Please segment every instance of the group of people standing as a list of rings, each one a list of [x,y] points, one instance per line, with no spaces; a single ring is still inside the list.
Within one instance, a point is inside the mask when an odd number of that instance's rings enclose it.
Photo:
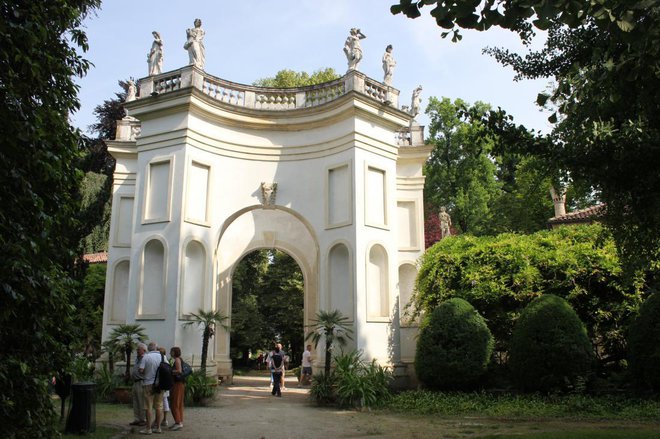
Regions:
[[[175,423],[168,428],[174,431],[183,429],[184,400],[185,392],[185,379],[183,375],[183,362],[181,356],[181,349],[173,346],[170,351],[170,359],[167,358],[165,348],[159,348],[155,342],[150,342],[149,344],[139,343],[137,347],[137,357],[130,376],[133,381],[132,393],[134,420],[130,425],[146,427],[138,432],[142,434],[162,433],[162,427],[168,427],[166,416],[167,412],[171,412]],[[168,362],[171,366],[171,373],[174,380],[171,390],[167,391],[160,391],[157,386],[159,382],[158,375],[161,362]]]

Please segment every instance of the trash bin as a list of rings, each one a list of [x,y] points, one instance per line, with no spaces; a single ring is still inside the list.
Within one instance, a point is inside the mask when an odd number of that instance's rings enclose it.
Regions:
[[[70,409],[66,424],[65,432],[78,434],[85,433],[95,432],[95,390],[96,384],[92,382],[73,383],[71,386]]]

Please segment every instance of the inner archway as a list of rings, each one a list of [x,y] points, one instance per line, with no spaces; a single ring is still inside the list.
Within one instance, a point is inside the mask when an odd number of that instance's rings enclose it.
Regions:
[[[304,281],[302,272],[296,261],[285,252],[275,249],[259,249],[246,254],[236,266],[232,276],[232,300],[230,350],[233,370],[241,369],[246,371],[264,369],[263,359],[258,354],[267,352],[272,348],[274,340],[281,343],[290,359],[290,367],[298,367],[302,356],[304,340],[303,316],[304,312]]]
[[[303,303],[302,332],[303,339],[306,331],[319,308],[319,251],[318,242],[308,222],[296,212],[290,209],[278,206],[274,207],[253,206],[237,212],[229,219],[220,236],[216,252],[217,269],[216,300],[216,308],[231,316],[233,293],[232,288],[234,275],[240,262],[253,251],[267,249],[278,250],[292,259],[299,268],[303,281]],[[222,330],[217,334],[214,358],[220,376],[228,377],[232,375],[230,332]]]

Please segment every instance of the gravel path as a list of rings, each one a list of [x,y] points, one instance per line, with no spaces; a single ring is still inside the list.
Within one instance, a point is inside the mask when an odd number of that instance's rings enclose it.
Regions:
[[[235,376],[233,384],[221,386],[218,396],[210,407],[185,408],[184,428],[179,431],[167,431],[154,437],[205,438],[287,439],[364,438],[377,436],[381,438],[402,438],[401,434],[390,431],[379,426],[372,427],[373,422],[363,422],[366,420],[373,421],[374,415],[352,411],[342,411],[317,407],[309,401],[309,388],[299,388],[292,377],[288,383],[293,386],[285,389],[281,398],[270,396],[269,377],[243,377]],[[137,434],[139,428],[133,428],[122,437],[137,438],[145,436]],[[402,437],[416,437],[406,435]]]
[[[476,417],[446,418],[434,416],[394,415],[382,412],[362,412],[320,408],[309,401],[309,389],[297,388],[293,376],[289,380],[290,388],[284,389],[282,399],[270,395],[269,380],[268,376],[255,376],[241,377],[235,376],[233,385],[222,385],[212,406],[185,408],[184,429],[179,431],[164,430],[164,435],[151,435],[156,438],[203,439],[336,439],[344,438],[359,439],[397,439],[456,438],[465,439],[504,434],[536,433],[540,431],[561,432],[567,429],[584,428],[601,429],[642,428],[654,431],[660,428],[657,424],[640,424],[621,422],[573,422],[560,419],[553,420],[523,421],[500,420]],[[126,424],[131,418],[132,410],[127,405],[125,417],[119,417],[109,423],[125,430],[114,439],[146,437],[137,433],[139,428],[130,429]]]

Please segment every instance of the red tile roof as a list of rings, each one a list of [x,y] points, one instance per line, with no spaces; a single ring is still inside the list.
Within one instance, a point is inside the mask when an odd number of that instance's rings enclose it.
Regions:
[[[91,264],[103,263],[107,263],[108,261],[108,253],[106,252],[98,252],[100,253],[85,254],[83,257],[84,261]]]
[[[561,216],[550,218],[548,221],[549,225],[567,224],[576,223],[590,223],[597,220],[601,216],[604,214],[606,205],[603,203],[576,211],[567,213]]]

